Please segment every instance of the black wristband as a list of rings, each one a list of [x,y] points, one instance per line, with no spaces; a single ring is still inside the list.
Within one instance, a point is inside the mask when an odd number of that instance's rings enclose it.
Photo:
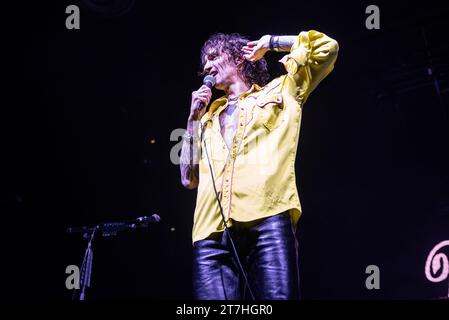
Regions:
[[[278,36],[275,37],[274,46],[274,51],[278,52],[280,49],[280,42],[279,44],[280,37]]]
[[[273,51],[278,52],[280,51],[279,36],[270,36],[269,47],[270,50]]]
[[[271,35],[270,37],[269,44],[269,48],[270,50],[274,50],[274,36]]]

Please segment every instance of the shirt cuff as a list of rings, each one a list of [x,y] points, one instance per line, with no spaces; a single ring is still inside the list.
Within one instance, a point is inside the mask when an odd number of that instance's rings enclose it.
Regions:
[[[307,32],[301,32],[297,38],[292,46],[291,50],[289,54],[284,56],[279,62],[283,63],[284,66],[287,72],[292,75],[296,74],[299,68],[307,64],[310,54],[311,50],[310,45],[310,40]]]

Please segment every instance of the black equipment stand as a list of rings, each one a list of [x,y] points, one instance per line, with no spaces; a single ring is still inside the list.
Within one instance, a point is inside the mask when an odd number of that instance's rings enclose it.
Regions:
[[[119,231],[130,230],[134,230],[138,228],[148,228],[149,224],[158,223],[160,219],[159,215],[155,214],[149,217],[146,216],[130,221],[105,223],[97,225],[93,227],[84,226],[82,227],[71,227],[67,229],[67,233],[81,233],[83,238],[88,241],[82,264],[81,268],[80,283],[80,293],[79,300],[86,300],[86,287],[90,287],[91,282],[92,266],[93,254],[92,243],[97,232],[101,232],[102,237],[108,237],[117,236]],[[75,297],[76,290],[73,296]]]

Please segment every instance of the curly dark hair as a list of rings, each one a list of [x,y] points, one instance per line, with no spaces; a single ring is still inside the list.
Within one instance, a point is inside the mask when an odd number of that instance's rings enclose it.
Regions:
[[[237,33],[228,34],[220,33],[216,33],[209,37],[209,38],[204,44],[201,50],[201,71],[203,70],[206,63],[206,58],[208,53],[211,48],[217,49],[217,51],[227,53],[233,60],[236,64],[238,58],[242,58],[242,47],[248,43],[249,39]],[[245,59],[243,63],[242,72],[245,79],[250,85],[255,84],[262,86],[268,83],[269,75],[266,60],[263,58],[255,62],[251,62]],[[200,71],[200,75],[204,75],[204,73]]]

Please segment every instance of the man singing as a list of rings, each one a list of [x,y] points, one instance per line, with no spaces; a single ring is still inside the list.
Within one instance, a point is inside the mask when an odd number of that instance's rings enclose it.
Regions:
[[[301,32],[298,36],[281,36],[265,35],[256,41],[250,41],[238,34],[215,34],[208,39],[201,50],[202,69],[204,74],[215,77],[215,88],[225,93],[208,107],[212,94],[211,89],[205,85],[192,93],[191,107],[181,153],[181,179],[184,186],[190,189],[198,188],[193,230],[193,272],[194,298],[201,299],[299,299],[299,282],[297,241],[295,233],[297,222],[302,212],[295,177],[295,162],[303,107],[309,95],[332,70],[337,57],[338,45],[336,41],[322,33],[313,30]],[[268,82],[267,66],[264,56],[268,51],[288,52],[281,60],[287,73]]]

